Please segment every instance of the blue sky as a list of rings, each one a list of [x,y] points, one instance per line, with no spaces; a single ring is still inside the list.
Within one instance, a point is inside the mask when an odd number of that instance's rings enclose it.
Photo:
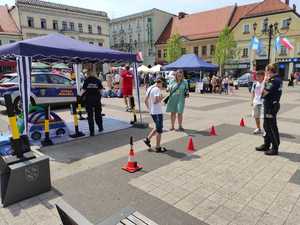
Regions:
[[[153,8],[157,8],[176,14],[180,11],[191,13],[215,8],[234,4],[236,1],[240,5],[260,1],[258,0],[195,0],[50,0],[53,2],[76,6],[86,8],[101,10],[108,12],[108,13],[111,18],[115,18],[149,9]],[[4,4],[13,5],[16,0],[0,0],[0,5]],[[297,5],[297,11],[300,12],[300,0],[290,0],[290,5],[295,4]]]

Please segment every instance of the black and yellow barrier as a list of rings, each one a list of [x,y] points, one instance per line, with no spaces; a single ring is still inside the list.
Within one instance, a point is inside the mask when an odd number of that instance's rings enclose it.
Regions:
[[[79,116],[79,120],[84,120],[87,118],[83,117],[82,105],[81,102],[81,97],[79,96],[77,96],[77,111]]]
[[[130,105],[133,115],[133,121],[129,122],[132,124],[138,123],[137,122],[137,118],[135,106],[135,101],[133,96],[131,97],[130,98]]]
[[[148,123],[144,123],[143,124],[142,119],[140,116],[140,121],[137,120],[137,113],[135,105],[135,100],[133,96],[131,96],[129,102],[130,100],[130,106],[132,110],[133,115],[133,119],[130,123],[135,127],[138,128],[142,128],[142,129],[150,127]]]
[[[45,112],[44,128],[44,140],[41,142],[43,146],[48,146],[53,145],[53,143],[51,139],[50,140],[50,135],[49,131],[50,129],[49,121],[50,113],[50,105],[48,105],[45,107],[45,111],[44,114]]]
[[[12,135],[11,140],[11,145],[13,152],[18,158],[22,158],[23,156],[23,149],[22,140],[20,137],[19,128],[18,130],[17,123],[17,118],[15,114],[13,105],[11,95],[5,95],[4,97],[7,110],[7,112],[10,128],[11,126],[11,131]]]
[[[70,135],[71,138],[76,138],[81,137],[86,135],[80,131],[79,128],[79,122],[77,112],[77,105],[78,104],[74,103],[71,105],[71,109],[73,116],[74,124],[75,134]]]

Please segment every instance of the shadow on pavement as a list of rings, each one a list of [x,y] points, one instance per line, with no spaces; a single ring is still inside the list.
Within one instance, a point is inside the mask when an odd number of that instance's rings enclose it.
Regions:
[[[295,153],[283,152],[279,152],[279,156],[284,158],[288,159],[293,162],[300,162],[300,154]]]
[[[133,136],[135,142],[140,140],[144,138],[149,131],[149,129],[128,128],[130,129],[126,129],[93,137],[90,137],[83,139],[74,140],[74,141],[63,144],[42,148],[41,151],[45,154],[49,156],[59,162],[68,163],[72,163],[91,156],[99,154],[124,145],[128,144],[128,150],[129,148],[129,137]]]

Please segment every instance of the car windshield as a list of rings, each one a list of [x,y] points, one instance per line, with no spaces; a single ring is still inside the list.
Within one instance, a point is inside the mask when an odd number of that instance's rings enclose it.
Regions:
[[[249,75],[248,73],[243,75],[238,79],[245,80],[249,80],[250,78],[250,73]]]

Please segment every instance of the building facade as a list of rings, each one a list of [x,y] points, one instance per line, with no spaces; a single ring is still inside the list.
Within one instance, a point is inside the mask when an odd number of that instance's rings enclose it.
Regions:
[[[147,65],[150,64],[154,64],[155,60],[155,48],[154,44],[158,39],[163,30],[168,23],[170,19],[175,15],[156,9],[150,10],[127,16],[111,20],[110,25],[110,47],[121,51],[136,52],[141,51],[143,55],[144,61],[143,63]]]
[[[20,30],[18,29],[16,24],[9,12],[9,9],[7,5],[3,6],[0,6],[0,46],[6,44],[12,43],[17,41],[22,40],[22,36]],[[12,61],[1,61],[0,59],[0,79],[3,74],[11,72],[14,72],[16,67],[16,63]]]
[[[268,61],[269,39],[267,33],[263,32],[265,28],[272,24],[278,23],[278,30],[281,34],[277,33],[276,36],[272,39],[270,48],[271,54],[271,62],[278,62],[280,75],[286,79],[288,78],[289,74],[296,71],[300,71],[300,17],[296,10],[296,6],[290,6],[288,1],[283,2],[279,0],[265,0],[265,1],[248,5],[238,7],[235,12],[243,16],[238,17],[232,27],[232,31],[237,44],[237,48],[238,50],[235,59],[230,62],[227,66],[227,70],[237,70],[241,73],[249,71],[253,63],[256,67],[256,69],[264,69]],[[288,39],[294,47],[294,49],[289,51],[283,46],[277,50],[275,48],[275,37],[278,35],[289,38]],[[250,46],[251,40],[254,35],[261,41],[261,49],[257,52],[252,50]],[[254,32],[253,25],[257,23],[256,32]]]
[[[106,12],[86,9],[48,2],[36,0],[16,0],[16,4],[9,10],[16,23],[18,28],[22,33],[24,39],[31,38],[52,33],[60,33],[79,40],[87,42],[91,44],[107,47],[109,47],[109,19]]]
[[[166,59],[167,53],[167,42],[170,37],[175,34],[179,34],[181,36],[182,44],[182,54],[189,53],[194,53],[209,62],[212,62],[216,44],[220,33],[225,27],[229,25],[231,16],[234,10],[234,6],[231,6],[192,14],[188,14],[181,12],[176,16],[172,17],[168,24],[163,31],[155,45],[157,50],[156,61],[164,63]]]

